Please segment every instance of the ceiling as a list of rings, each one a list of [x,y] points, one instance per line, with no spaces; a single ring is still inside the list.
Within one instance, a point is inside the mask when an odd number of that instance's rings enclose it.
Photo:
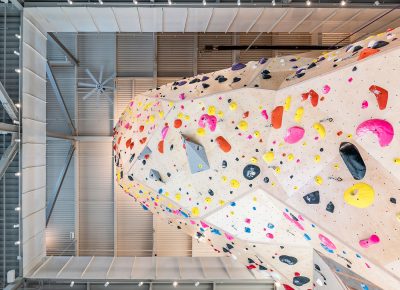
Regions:
[[[362,27],[367,26],[359,32],[363,34],[376,33],[385,30],[389,27],[396,27],[400,25],[400,9],[392,11],[388,9],[324,8],[277,8],[271,9],[263,8],[178,8],[112,7],[36,7],[23,10],[46,31],[63,32],[224,32],[286,32],[331,33],[354,33]],[[373,20],[372,25],[366,25]]]

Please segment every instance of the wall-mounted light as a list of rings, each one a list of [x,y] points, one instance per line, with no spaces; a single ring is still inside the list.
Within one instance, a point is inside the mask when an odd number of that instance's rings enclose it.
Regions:
[[[174,288],[175,286],[175,289],[178,285],[178,282],[176,281],[175,280],[172,284]]]
[[[272,0],[271,3],[272,6],[275,6],[276,4],[275,0]]]
[[[15,34],[15,37],[19,39],[21,39],[21,36],[19,34]]]
[[[20,245],[20,241],[16,241],[15,243],[14,241],[14,245],[17,245],[15,246]]]
[[[340,5],[342,6],[344,6],[348,3],[344,0],[341,0]]]
[[[172,5],[172,0],[168,0],[168,4],[171,5]]]
[[[103,1],[102,0],[98,0],[99,4],[102,5],[103,5]]]
[[[206,0],[203,0],[203,4],[204,6],[208,4],[207,3]]]
[[[74,285],[74,281],[71,281],[70,285],[71,289]]]
[[[20,176],[20,172],[16,172],[15,175],[15,176],[19,177]]]
[[[17,207],[13,210],[17,211],[20,211],[20,207]]]
[[[16,103],[15,105],[18,109],[19,108],[21,107],[20,103]]]
[[[144,283],[143,282],[139,282],[138,284],[138,288],[139,287],[143,286]]]
[[[310,0],[307,0],[306,3],[307,6],[311,6],[311,4],[312,4]]]
[[[198,280],[197,283],[196,281],[194,285],[196,286],[194,287],[198,287],[200,284],[200,283]]]
[[[133,2],[136,6],[138,3],[138,1],[137,0],[133,0]]]
[[[20,56],[20,53],[17,51],[15,49],[13,53],[18,56]]]
[[[13,228],[19,228],[19,224],[15,224],[14,223]]]
[[[73,1],[71,0],[67,0],[68,4],[72,5],[73,3]]]
[[[241,5],[241,1],[239,0],[237,0],[237,5],[240,6]]]
[[[108,287],[110,283],[107,281],[104,285],[104,287]]]
[[[21,70],[18,68],[17,69],[16,67],[15,72],[19,74],[21,73]]]

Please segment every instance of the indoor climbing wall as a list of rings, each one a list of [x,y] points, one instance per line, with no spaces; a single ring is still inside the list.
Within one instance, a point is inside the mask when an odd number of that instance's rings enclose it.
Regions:
[[[400,289],[400,283],[400,231],[400,207],[397,203],[400,196],[400,139],[396,133],[400,128],[400,47],[396,36],[400,29],[394,29],[314,59],[292,56],[234,64],[231,68],[178,81],[135,96],[120,118],[114,131],[114,142],[116,177],[120,186],[144,208],[167,219],[171,225],[208,244],[217,252],[224,253],[242,262],[247,268],[267,271],[287,289],[343,289],[344,285],[356,289]],[[338,281],[336,272],[314,253],[313,248],[344,273]]]

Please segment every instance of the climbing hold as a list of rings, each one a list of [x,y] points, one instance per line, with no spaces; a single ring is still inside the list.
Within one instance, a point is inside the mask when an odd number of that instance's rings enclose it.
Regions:
[[[182,120],[178,119],[177,119],[175,120],[174,121],[174,128],[180,128],[182,124]]]
[[[160,174],[157,170],[151,169],[150,170],[149,176],[152,180],[156,181],[163,182],[161,178]]]
[[[304,108],[302,107],[300,107],[296,110],[294,118],[295,122],[299,123],[302,119],[304,112]]]
[[[238,181],[234,179],[233,178],[230,182],[231,187],[236,189],[239,188],[240,184],[239,181]]]
[[[247,131],[248,127],[248,123],[246,121],[242,120],[238,123],[238,128],[243,131]]]
[[[272,126],[273,128],[277,129],[281,128],[282,122],[283,113],[284,109],[283,106],[279,106],[275,107],[271,114],[271,118]]]
[[[370,47],[374,49],[380,48],[385,46],[389,44],[389,43],[385,41],[380,40],[378,41],[374,41],[369,44],[368,47]]]
[[[369,89],[370,92],[374,94],[377,100],[378,104],[380,110],[384,110],[386,108],[388,100],[388,91],[385,89],[379,86],[373,85],[371,85]]]
[[[216,139],[216,141],[219,147],[223,152],[227,153],[231,150],[231,146],[227,140],[223,137],[222,136],[218,136]]]
[[[197,207],[193,207],[192,210],[192,215],[194,216],[198,216],[200,211],[199,212],[199,208]]]
[[[214,132],[216,128],[217,124],[217,118],[213,115],[215,114],[203,114],[200,118],[198,122],[198,124],[201,128],[205,128],[207,124],[210,131]],[[209,113],[213,113],[212,110],[210,111],[211,106],[209,109]]]
[[[325,94],[329,93],[331,89],[329,85],[324,85],[323,88],[323,93]]]
[[[377,53],[381,50],[377,49],[371,48],[365,48],[363,49],[362,49],[359,55],[358,60],[361,60]]]
[[[235,110],[237,109],[237,103],[233,102],[232,101],[229,105],[230,110],[234,111]]]
[[[204,128],[198,128],[196,131],[197,135],[202,136],[203,136],[207,133],[206,132]]]
[[[394,158],[393,161],[394,163],[400,165],[400,158]]]
[[[248,180],[252,180],[256,178],[260,173],[260,167],[257,166],[253,164],[248,164],[250,165],[246,165],[243,170],[243,176]]]
[[[315,176],[314,179],[315,183],[319,185],[322,185],[323,181],[322,177],[320,176]]]
[[[268,115],[266,110],[265,109],[261,111],[261,115],[266,119],[264,120],[268,120]]]
[[[147,146],[145,146],[145,147],[139,155],[138,158],[138,160],[142,160],[146,159],[150,156],[152,152],[150,148]]]
[[[287,111],[290,109],[291,101],[291,97],[289,96],[285,99],[284,110]]]
[[[367,248],[374,244],[376,244],[380,242],[380,238],[376,235],[374,234],[369,237],[370,238],[364,239],[359,241],[359,245],[364,248]]]
[[[326,134],[326,131],[324,126],[320,123],[315,123],[314,122],[313,127],[317,132],[318,134],[321,138],[325,138]]]
[[[339,151],[341,156],[344,162],[354,179],[359,180],[363,179],[366,173],[366,166],[361,155],[360,154],[358,150],[354,144],[347,142],[343,142],[340,144]]]
[[[206,153],[204,147],[191,141],[187,140],[185,140],[185,145],[186,153],[188,160],[189,166],[192,174],[204,171],[210,168],[209,165]]]
[[[400,212],[399,212],[397,213],[396,214],[396,218],[400,223]]]
[[[365,208],[370,206],[374,201],[374,189],[369,185],[365,183],[356,183],[356,184],[347,189],[344,193],[344,199],[346,203],[355,207],[361,208]]]
[[[233,71],[240,70],[246,67],[246,65],[241,63],[235,63],[237,64],[233,64],[231,68]]]
[[[383,147],[388,146],[391,142],[393,138],[394,134],[394,130],[392,125],[388,122],[384,120],[380,119],[371,119],[363,122],[358,126],[356,130],[356,135],[361,136],[367,132],[371,132],[375,135],[377,136],[380,146]]]
[[[335,208],[334,204],[331,202],[329,202],[326,207],[326,211],[333,213]]]
[[[297,258],[296,258],[292,256],[283,255],[279,256],[279,260],[283,263],[290,265],[294,265],[298,262]]]
[[[333,251],[334,250],[336,250],[336,246],[334,244],[330,239],[325,236],[321,234],[318,235],[318,236],[323,245],[324,245],[329,249]]]
[[[273,161],[274,159],[274,153],[273,151],[270,151],[266,152],[263,156],[263,160],[267,163],[269,163]]]
[[[307,204],[319,204],[320,200],[320,198],[319,191],[315,191],[303,196],[303,198]]]
[[[293,284],[297,286],[302,286],[310,282],[310,279],[306,277],[302,276],[297,276],[293,278]]]
[[[285,138],[284,136],[284,141],[289,144],[293,144],[298,142],[299,141],[303,138],[305,132],[303,128],[298,126],[294,126],[287,129],[287,131]]]

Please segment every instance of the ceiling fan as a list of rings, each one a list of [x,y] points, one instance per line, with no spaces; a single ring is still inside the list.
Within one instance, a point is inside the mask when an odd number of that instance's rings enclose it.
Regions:
[[[98,79],[97,80],[89,69],[85,69],[86,73],[90,78],[93,82],[92,83],[78,82],[78,87],[83,88],[91,88],[93,89],[86,94],[85,94],[82,99],[85,100],[94,95],[96,96],[96,101],[97,107],[99,102],[100,96],[105,96],[111,105],[113,102],[111,95],[109,93],[113,91],[114,90],[114,86],[113,85],[109,86],[107,86],[108,83],[114,79],[116,75],[115,73],[103,81],[103,75],[104,67],[102,66],[101,65]]]

